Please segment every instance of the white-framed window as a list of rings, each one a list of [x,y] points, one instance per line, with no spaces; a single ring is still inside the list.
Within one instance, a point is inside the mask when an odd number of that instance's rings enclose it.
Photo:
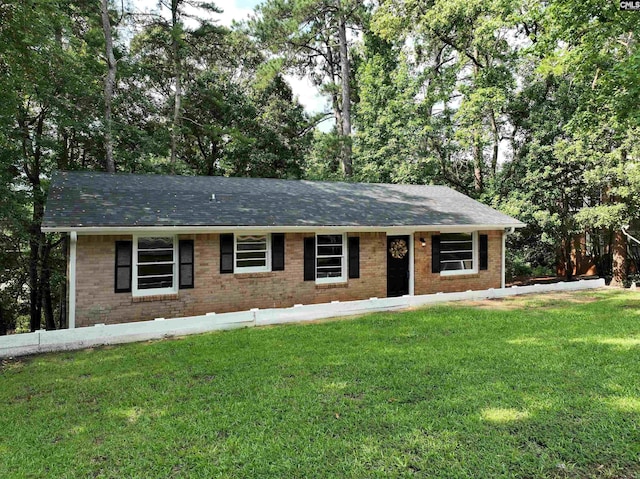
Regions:
[[[177,269],[176,265],[177,257],[177,241],[175,236],[133,236],[133,286],[132,291],[134,296],[142,296],[164,294],[169,294],[177,292],[178,286]]]
[[[242,235],[236,234],[235,239],[234,258],[235,272],[240,273],[263,272],[267,272],[271,271],[271,235],[267,234],[250,234]]]
[[[441,275],[472,274],[478,272],[478,257],[477,234],[474,232],[470,233],[440,233],[440,269]]]
[[[316,234],[316,283],[333,283],[346,281],[346,234]]]

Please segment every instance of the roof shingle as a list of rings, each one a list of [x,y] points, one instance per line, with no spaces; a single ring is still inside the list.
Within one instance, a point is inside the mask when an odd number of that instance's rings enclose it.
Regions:
[[[322,182],[252,178],[206,177],[96,173],[92,172],[57,172],[53,175],[42,228],[62,230],[86,227],[193,226],[300,226],[379,227],[433,225],[459,226],[490,225],[498,227],[523,226],[520,222],[445,186],[439,186]]]

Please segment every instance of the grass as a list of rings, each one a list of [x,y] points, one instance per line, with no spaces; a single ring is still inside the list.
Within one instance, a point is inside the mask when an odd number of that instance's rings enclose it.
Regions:
[[[625,478],[640,477],[640,292],[598,291],[568,295],[540,296],[465,304],[451,304],[408,312],[372,315],[341,321],[240,330],[76,352],[42,355],[20,361],[6,361],[0,370],[0,477],[240,477],[610,477]]]

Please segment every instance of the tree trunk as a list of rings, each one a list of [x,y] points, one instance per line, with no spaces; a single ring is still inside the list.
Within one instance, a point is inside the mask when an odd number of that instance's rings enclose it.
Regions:
[[[101,0],[101,12],[102,24],[105,40],[105,49],[108,71],[104,81],[104,115],[105,123],[104,142],[106,158],[106,171],[115,173],[115,164],[113,156],[112,129],[112,102],[113,94],[116,78],[116,70],[117,66],[113,50],[113,42],[110,23],[108,5],[108,0]]]
[[[0,336],[6,335],[8,331],[8,327],[7,322],[5,318],[4,311],[2,304],[0,302]]]
[[[336,121],[336,127],[338,135],[343,136],[343,130],[344,124],[343,124],[341,107],[339,103],[337,95],[331,93],[334,113],[335,123]]]
[[[500,141],[499,132],[495,116],[495,112],[491,109],[490,115],[491,125],[493,137],[493,152],[492,156],[491,167],[492,181],[495,182],[497,173],[497,167],[499,151],[499,145]]]
[[[481,193],[483,189],[483,174],[484,160],[481,139],[482,132],[478,130],[474,131],[473,144],[474,180],[474,188],[477,193]],[[477,86],[477,81],[479,74],[479,67],[477,62],[474,62],[473,67],[473,71],[474,85]],[[475,128],[482,129],[482,118],[476,118],[478,126]],[[477,47],[474,50],[474,58],[478,58],[478,52]]]
[[[572,259],[572,240],[571,236],[566,236],[564,242],[564,248],[565,276],[567,281],[571,281],[574,276],[573,272],[574,266]]]
[[[611,286],[623,287],[627,277],[627,244],[626,237],[621,230],[616,230],[613,235],[612,256],[612,263],[613,275],[611,283]]]
[[[177,149],[181,111],[182,81],[182,72],[179,47],[179,39],[180,31],[178,5],[179,7],[179,0],[172,0],[172,50],[174,66],[174,83],[175,87],[174,106],[173,121],[171,133],[171,154],[170,159],[171,173],[175,174],[177,159]]]
[[[37,117],[33,141],[26,122],[22,119],[21,123],[23,132],[23,152],[26,158],[30,158],[32,162],[24,164],[24,170],[31,186],[33,206],[32,218],[29,230],[29,278],[30,300],[30,330],[35,331],[41,328],[41,298],[39,268],[42,249],[43,237],[41,226],[44,210],[45,196],[41,186],[40,173],[42,154],[41,140],[44,128],[46,111],[43,107]]]
[[[332,88],[330,92],[331,96],[331,102],[334,115],[337,133],[341,136],[343,131],[343,124],[341,107],[337,92]],[[335,68],[335,62],[331,43],[327,39],[326,42],[327,61],[329,70],[329,75],[333,84],[337,84],[338,77]]]
[[[52,246],[51,241],[47,240],[43,247],[42,259],[41,280],[42,301],[42,305],[44,312],[46,330],[56,330],[56,325],[54,319],[52,295],[51,294],[51,286],[50,282],[51,278],[50,263],[50,258]]]
[[[474,166],[474,188],[476,192],[481,193],[483,189],[483,171],[484,161],[482,149],[480,142],[479,136],[480,135],[476,134],[474,140],[473,148]]]
[[[342,93],[342,134],[343,136],[341,165],[343,173],[348,177],[352,176],[352,158],[351,135],[351,130],[350,105],[351,101],[350,94],[350,67],[348,55],[348,49],[346,33],[346,20],[343,12],[340,12],[338,31],[340,50],[341,79]],[[340,0],[338,0],[338,8],[340,11]]]
[[[39,262],[41,251],[42,236],[41,229],[41,224],[43,209],[42,202],[36,198],[42,195],[40,191],[36,192],[34,187],[34,209],[30,231],[30,236],[29,245],[30,249],[29,256],[29,278],[30,300],[30,329],[32,332],[41,328],[41,300],[40,289]],[[39,190],[39,184],[36,188]]]
[[[66,281],[62,281],[60,285],[60,303],[58,321],[58,329],[65,329],[67,326],[67,292]],[[69,247],[69,235],[64,235],[62,242],[62,250],[65,259],[64,264],[64,270],[66,275],[68,275]]]

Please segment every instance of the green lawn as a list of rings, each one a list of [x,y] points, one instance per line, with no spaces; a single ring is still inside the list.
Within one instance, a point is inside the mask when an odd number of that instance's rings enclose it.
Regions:
[[[640,292],[599,291],[558,296],[535,296],[462,305],[450,304],[411,312],[380,314],[340,321],[228,331],[185,338],[42,356],[4,363],[0,372],[0,477],[287,477],[640,477]]]

